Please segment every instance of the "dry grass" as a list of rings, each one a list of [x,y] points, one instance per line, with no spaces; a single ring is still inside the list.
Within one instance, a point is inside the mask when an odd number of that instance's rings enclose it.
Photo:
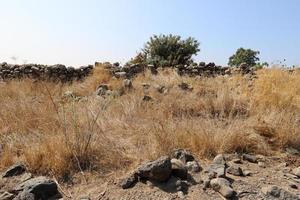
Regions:
[[[246,77],[239,76],[211,78],[197,78],[181,77],[171,70],[165,70],[154,76],[149,73],[141,74],[133,80],[134,89],[118,97],[101,98],[92,95],[99,84],[106,83],[114,90],[122,90],[122,81],[114,79],[101,68],[97,68],[92,76],[83,82],[66,85],[42,82],[34,82],[30,80],[14,81],[0,84],[0,167],[3,168],[17,161],[23,161],[33,173],[44,174],[52,174],[66,180],[73,174],[81,171],[90,170],[103,174],[123,169],[128,169],[136,163],[146,159],[150,159],[166,153],[175,148],[188,148],[198,156],[208,158],[220,152],[249,152],[265,154],[271,154],[288,146],[300,147],[300,72],[292,73],[278,69],[262,70],[258,72],[257,79],[251,80]],[[182,82],[186,82],[193,86],[193,91],[183,91],[177,85]],[[79,100],[75,98],[66,98],[63,93],[70,90],[79,96],[84,97]],[[144,94],[150,95],[154,99],[148,103],[141,100]],[[161,93],[157,91],[158,86],[165,86],[167,93]],[[142,83],[148,83],[152,86],[148,90],[142,87]]]

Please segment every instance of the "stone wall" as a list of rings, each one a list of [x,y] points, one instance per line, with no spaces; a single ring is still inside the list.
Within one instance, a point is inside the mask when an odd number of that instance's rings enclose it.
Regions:
[[[17,65],[4,63],[0,63],[0,80],[20,79],[24,78],[28,78],[40,80],[58,81],[65,82],[81,80],[87,76],[92,72],[93,67],[92,65],[80,67],[80,68],[67,67],[63,65],[53,65],[51,66],[35,64],[31,64]]]
[[[193,63],[189,65],[180,65],[172,67],[172,68],[176,69],[179,75],[196,76],[213,77],[223,75],[230,75],[238,73],[243,74],[248,74],[253,75],[255,72],[255,68],[251,67],[246,64],[242,64],[237,67],[224,67],[215,65],[213,62],[209,63],[199,62],[201,63]],[[137,74],[142,72],[146,69],[150,69],[153,74],[157,74],[157,68],[153,65],[133,64],[129,66],[120,66],[118,62],[113,64],[106,63],[104,65],[109,72],[114,76],[118,78],[131,78]],[[95,62],[95,66],[103,66],[103,64]]]

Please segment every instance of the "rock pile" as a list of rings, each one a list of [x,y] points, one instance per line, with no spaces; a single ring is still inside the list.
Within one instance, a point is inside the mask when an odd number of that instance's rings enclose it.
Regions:
[[[261,189],[253,191],[253,187],[248,192],[249,186],[242,188],[236,184],[243,183],[248,176],[253,179],[252,172],[241,168],[251,165],[259,166],[259,162],[264,162],[265,158],[260,156],[256,156],[247,154],[240,155],[232,154],[225,155],[221,154],[217,155],[210,164],[207,164],[203,171],[202,168],[191,153],[183,149],[177,149],[171,153],[171,156],[164,156],[156,160],[145,163],[141,165],[132,173],[127,178],[123,179],[120,185],[124,190],[135,186],[136,183],[141,182],[151,182],[151,186],[156,186],[165,191],[177,192],[178,197],[186,195],[190,187],[191,190],[199,185],[208,195],[214,192],[226,199],[238,199],[244,197],[248,194],[254,194],[264,199],[280,199],[278,200],[289,199],[294,200],[299,199],[300,196],[278,186],[265,182]],[[299,178],[299,167],[293,169],[292,172],[294,174],[295,180]],[[297,185],[296,184],[289,186],[292,188],[297,189]]]
[[[91,73],[93,69],[92,65],[80,67],[80,68],[67,67],[63,65],[54,65],[50,66],[44,65],[33,64],[15,65],[9,64],[5,63],[0,63],[0,80],[20,79],[24,78],[28,78],[40,80],[60,81],[63,82],[81,80],[87,76]]]

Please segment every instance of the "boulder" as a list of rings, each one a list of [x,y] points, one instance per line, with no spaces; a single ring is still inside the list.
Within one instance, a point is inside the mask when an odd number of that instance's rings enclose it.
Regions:
[[[214,190],[220,193],[223,197],[228,198],[230,198],[234,196],[235,195],[235,191],[231,188],[231,184],[230,183],[227,179],[221,178],[215,178],[210,181],[210,187]]]
[[[188,175],[187,171],[187,167],[185,165],[181,160],[177,159],[173,159],[175,158],[171,159],[172,169],[172,175],[179,178],[183,179],[187,179],[187,175]]]
[[[17,163],[19,164],[16,164],[10,167],[6,170],[2,176],[3,177],[10,177],[19,175],[25,172],[26,170],[25,166],[23,164]]]
[[[48,199],[54,196],[61,196],[58,190],[57,184],[52,180],[45,177],[36,177],[38,178],[33,178],[26,181],[16,186],[14,190],[17,193],[19,193],[18,197],[20,200],[22,196],[34,196],[34,199]]]
[[[273,199],[284,200],[299,200],[300,198],[300,197],[275,185],[271,185],[263,187],[261,191],[268,197]]]
[[[151,180],[161,181],[161,182],[165,181],[170,177],[172,170],[172,166],[170,157],[166,156],[164,156],[154,161],[148,162],[144,164],[143,164],[136,170],[136,174],[141,178],[143,178]]]

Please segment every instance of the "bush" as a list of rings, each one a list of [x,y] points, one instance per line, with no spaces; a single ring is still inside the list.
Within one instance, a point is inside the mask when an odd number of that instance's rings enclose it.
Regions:
[[[259,60],[260,59],[256,56],[260,53],[259,51],[255,51],[251,49],[249,49],[239,48],[234,55],[232,55],[229,59],[228,65],[231,66],[238,66],[243,63],[245,63],[250,66],[255,66]]]
[[[197,54],[200,50],[198,41],[191,37],[184,40],[179,36],[170,34],[171,35],[161,35],[157,36],[157,35],[152,36],[145,46],[142,50],[142,52],[144,55],[144,60],[146,63],[164,67],[169,66],[181,65],[188,64],[192,61],[192,56]]]

